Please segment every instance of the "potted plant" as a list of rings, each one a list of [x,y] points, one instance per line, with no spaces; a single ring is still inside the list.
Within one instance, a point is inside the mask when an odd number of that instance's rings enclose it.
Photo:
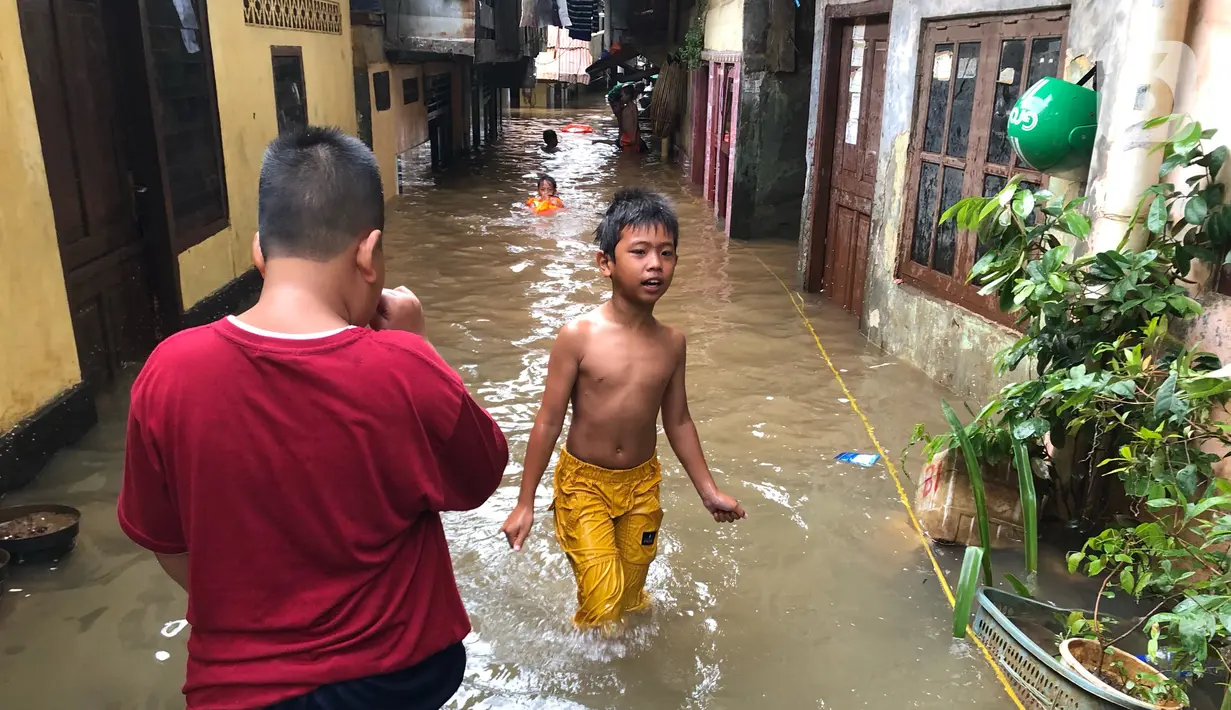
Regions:
[[[1219,419],[1231,391],[1231,381],[1215,356],[1190,348],[1172,332],[1202,311],[1187,289],[1196,260],[1220,266],[1231,260],[1231,211],[1218,176],[1228,157],[1228,148],[1204,149],[1215,132],[1183,117],[1169,116],[1146,124],[1147,129],[1171,123],[1179,128],[1155,149],[1164,152],[1160,180],[1178,172],[1185,183],[1158,182],[1143,193],[1137,215],[1146,219],[1143,249],[1129,249],[1127,236],[1117,248],[1090,253],[1083,244],[1091,225],[1079,211],[1081,200],[1066,200],[1045,190],[1027,189],[1015,178],[996,196],[964,198],[941,218],[957,220],[959,228],[976,231],[986,251],[969,274],[984,295],[996,295],[1003,310],[1017,313],[1021,337],[996,357],[1002,373],[1033,362],[1033,377],[1006,387],[964,426],[945,403],[951,432],[936,438],[916,430],[930,450],[960,445],[974,485],[978,485],[980,466],[1010,455],[1020,477],[1023,503],[1035,483],[1059,504],[1070,500],[1069,521],[1083,528],[1104,528],[1068,559],[1070,570],[1103,579],[1099,597],[1123,593],[1155,605],[1145,623],[1152,649],[1170,653],[1174,669],[1200,676],[1211,660],[1227,668],[1231,604],[1231,483],[1215,474],[1214,466],[1231,447],[1231,427]],[[1105,681],[1109,672],[1129,697],[1162,707],[1184,702],[1178,682],[1158,672],[1139,668],[1117,654],[1114,642],[1094,633],[1066,645],[1073,662]],[[1088,462],[1084,472],[1062,477],[1053,465],[1055,448],[1076,443]],[[1109,521],[1107,481],[1118,481],[1133,522]],[[991,582],[990,563],[964,565],[959,591],[973,595],[971,580],[981,568],[985,585]],[[964,629],[970,601],[959,600],[955,630]],[[1027,572],[1035,570],[1030,551],[1038,529],[1027,534]],[[1014,583],[1020,593],[1029,593],[1028,584]],[[1085,628],[1100,631],[1097,617]],[[967,554],[987,560],[981,549]]]
[[[1178,710],[1188,705],[1188,697],[1178,685],[1169,681],[1161,672],[1134,656],[1116,648],[1102,645],[1099,641],[1081,638],[1069,638],[1062,642],[1060,648],[1062,657],[1066,664],[1089,682],[1109,692],[1133,698],[1156,710]]]

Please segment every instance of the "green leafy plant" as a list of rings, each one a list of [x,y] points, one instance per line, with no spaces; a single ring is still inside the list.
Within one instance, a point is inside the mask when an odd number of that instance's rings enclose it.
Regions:
[[[1059,615],[1063,631],[1057,638],[1057,642],[1070,638],[1098,639],[1101,627],[1098,620],[1087,618],[1082,611],[1072,611],[1065,615]]]
[[[979,532],[982,555],[981,565],[985,584],[991,585],[993,581],[990,553],[990,527],[986,504],[986,492],[977,456],[966,430],[962,425],[948,403],[942,399],[942,410],[952,429],[953,435],[959,443],[972,487],[976,512],[976,520]]]
[[[985,565],[985,553],[983,548],[971,546],[966,548],[955,599],[955,611],[952,631],[954,638],[961,638],[965,636],[976,591],[978,587],[978,570]]]
[[[703,67],[705,63],[701,56],[704,49],[705,22],[707,11],[707,0],[698,0],[695,17],[688,29],[678,52],[681,61],[687,69],[694,70]]]
[[[1188,289],[1197,277],[1194,263],[1231,264],[1231,212],[1219,176],[1228,158],[1228,148],[1205,149],[1214,132],[1183,116],[1168,116],[1146,124],[1149,129],[1172,123],[1176,129],[1154,149],[1162,152],[1161,181],[1145,191],[1136,210],[1143,234],[1128,233],[1117,247],[1092,252],[1085,243],[1092,227],[1080,210],[1083,201],[1024,186],[1019,176],[995,196],[963,198],[941,217],[977,233],[984,252],[969,277],[1006,312],[1016,314],[1021,337],[996,357],[1000,373],[1033,363],[1031,378],[1004,387],[967,425],[956,422],[948,405],[942,406],[952,431],[932,438],[920,427],[911,441],[925,441],[925,455],[960,446],[974,482],[979,465],[1011,460],[1018,476],[1024,516],[1027,580],[1037,568],[1037,485],[1055,515],[1075,528],[1098,532],[1068,559],[1070,570],[1103,579],[1092,620],[1067,619],[1066,633],[1087,634],[1107,649],[1123,638],[1105,639],[1097,602],[1120,591],[1155,606],[1144,619],[1153,653],[1161,649],[1171,655],[1174,670],[1200,676],[1212,661],[1226,668],[1231,654],[1231,484],[1213,469],[1231,447],[1231,427],[1219,420],[1231,393],[1231,382],[1217,357],[1189,347],[1172,333],[1174,326],[1202,312]],[[1123,677],[1124,691],[1142,700],[1177,699],[1184,693],[1174,680]],[[1118,482],[1129,501],[1130,522],[1116,522],[1109,511],[1110,481]],[[1053,458],[1056,447],[1074,447],[1085,466],[1062,472]],[[1177,174],[1183,183],[1165,182]]]

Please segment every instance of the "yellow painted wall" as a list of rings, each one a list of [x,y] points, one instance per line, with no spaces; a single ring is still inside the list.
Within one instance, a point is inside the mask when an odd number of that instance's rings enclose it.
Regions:
[[[368,65],[369,95],[374,96],[374,74],[383,71],[390,71],[390,109],[378,112],[372,105],[372,148],[381,171],[386,200],[397,194],[397,156],[429,140],[427,120],[427,77],[445,73],[452,73],[452,110],[454,122],[454,150],[461,150],[465,143],[466,131],[470,130],[470,118],[464,98],[467,85],[462,82],[468,74],[467,67],[461,63],[440,62],[421,64],[393,64],[382,62]],[[403,103],[402,81],[411,77],[420,77],[420,100],[408,106]]]
[[[704,44],[706,49],[716,51],[742,51],[743,27],[743,0],[711,0],[706,16]]]
[[[379,112],[372,106],[372,121],[373,151],[380,167],[386,200],[397,194],[397,155],[419,145],[428,140],[425,75],[423,65],[412,65],[380,63],[369,65],[370,95],[375,96],[374,87],[371,83],[375,74],[382,71],[390,71],[390,109]],[[419,81],[419,100],[411,104],[404,104],[403,80],[416,77]]]
[[[6,431],[63,391],[81,380],[80,374],[34,106],[15,2],[4,2],[0,4],[0,137],[0,221],[0,331],[5,334],[0,340],[0,434]]]
[[[349,12],[342,12],[342,32],[338,35],[248,26],[243,21],[243,0],[209,0],[209,21],[230,212],[230,227],[179,255],[183,307],[188,308],[251,267],[251,239],[256,230],[257,191],[261,158],[267,143],[277,135],[270,46],[297,46],[302,49],[309,121],[318,125],[335,125],[352,134],[358,133],[355,109]]]

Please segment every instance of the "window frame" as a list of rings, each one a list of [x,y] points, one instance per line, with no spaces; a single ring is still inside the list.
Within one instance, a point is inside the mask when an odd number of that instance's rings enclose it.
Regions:
[[[373,103],[373,108],[375,112],[382,112],[391,110],[392,106],[392,79],[390,70],[384,70],[372,73]],[[382,83],[384,88],[383,92],[384,104],[382,109],[381,102],[382,93],[381,89]]]
[[[308,101],[306,91],[306,70],[303,60],[302,46],[284,46],[274,45],[270,47],[271,61],[271,71],[274,89],[273,94],[275,105],[275,118],[278,119],[280,113],[277,104],[278,99],[277,88],[277,75],[272,73],[279,58],[292,58],[298,60],[299,74],[299,84],[303,91],[304,127],[311,125],[308,108]],[[278,128],[279,134],[285,130],[280,124]]]
[[[402,85],[403,105],[410,105],[419,102],[422,96],[421,83],[421,77],[417,76],[403,78]],[[414,94],[412,99],[407,91],[408,82],[411,82],[414,87]]]
[[[151,100],[156,146],[164,193],[169,237],[172,252],[177,256],[221,232],[230,226],[230,208],[218,98],[208,4],[205,0],[199,0],[193,4],[199,26],[206,84],[206,99],[209,104],[208,116],[217,139],[214,160],[219,178],[219,213],[197,221],[185,222],[176,217],[173,205],[174,197],[165,147],[165,127],[160,117],[164,101],[156,79],[157,72],[154,53],[150,49],[151,43],[149,14],[143,3],[140,11],[142,50],[144,57],[148,89]]]
[[[936,217],[938,222],[944,202],[944,173],[946,167],[964,171],[960,198],[983,194],[985,176],[997,176],[1006,180],[1020,173],[1026,181],[1046,187],[1048,177],[1021,164],[1014,155],[1006,166],[987,161],[992,121],[995,114],[995,92],[1004,42],[1016,39],[1027,42],[1018,88],[1019,96],[1026,91],[1035,40],[1058,36],[1060,40],[1058,74],[1062,68],[1070,17],[1068,7],[1019,13],[1002,13],[960,18],[943,18],[924,22],[921,29],[904,208],[899,235],[899,250],[896,274],[903,282],[997,322],[1011,326],[1017,318],[1000,311],[996,295],[978,296],[978,287],[965,279],[975,261],[977,234],[963,231],[956,232],[953,272],[950,276],[914,261],[912,253],[919,196],[919,182],[924,162],[938,166]],[[979,42],[979,58],[965,158],[957,158],[947,155],[953,101],[959,81],[956,75],[961,44]],[[924,145],[936,46],[952,44],[953,62],[939,152],[924,151]],[[929,263],[935,259],[937,225],[933,230],[929,253]]]

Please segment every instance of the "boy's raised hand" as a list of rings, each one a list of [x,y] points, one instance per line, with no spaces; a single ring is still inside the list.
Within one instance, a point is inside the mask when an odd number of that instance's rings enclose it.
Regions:
[[[533,508],[518,504],[509,515],[501,529],[505,535],[511,548],[515,551],[520,551],[531,530],[533,523]]]
[[[383,289],[377,308],[377,312],[370,325],[373,330],[401,330],[424,336],[426,325],[422,306],[417,296],[405,286],[400,286],[395,289]]]
[[[719,491],[715,490],[712,494],[703,500],[704,505],[718,523],[733,523],[748,516],[736,499]]]

